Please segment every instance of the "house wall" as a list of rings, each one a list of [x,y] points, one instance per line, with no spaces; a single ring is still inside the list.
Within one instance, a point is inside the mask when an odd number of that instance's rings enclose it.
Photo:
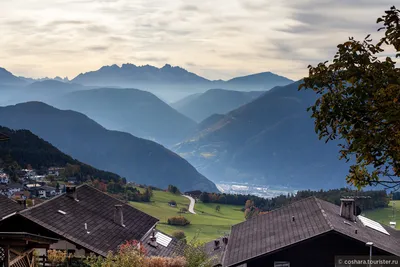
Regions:
[[[74,255],[80,257],[84,257],[86,254],[84,249],[79,249],[73,244],[69,242],[64,240],[61,240],[56,243],[51,245],[50,248],[50,249],[61,250],[73,250]]]
[[[318,267],[322,266],[331,267],[335,267],[335,256],[355,255],[364,256],[369,256],[369,248],[363,243],[337,233],[333,232],[320,237],[305,241],[289,248],[284,249],[276,253],[253,260],[247,261],[247,267],[263,266],[267,267],[269,266],[273,267],[275,261],[290,262],[290,267]],[[376,248],[373,248],[373,255],[391,255]]]
[[[28,233],[40,235],[48,237],[60,239],[57,243],[51,245],[49,249],[70,250],[75,250],[74,254],[77,256],[81,256],[90,255],[82,248],[77,248],[74,244],[67,241],[58,235],[51,231],[30,221],[23,217],[18,215],[15,215],[5,220],[0,221],[0,227],[1,231],[8,232],[28,232]],[[46,250],[44,249],[37,249],[39,255],[46,255]]]

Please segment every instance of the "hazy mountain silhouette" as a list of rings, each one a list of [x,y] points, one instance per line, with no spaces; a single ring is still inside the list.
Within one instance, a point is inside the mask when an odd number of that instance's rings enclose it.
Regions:
[[[195,74],[191,73],[180,67],[173,67],[168,64],[161,68],[148,65],[142,66],[137,66],[133,64],[124,64],[120,67],[116,64],[109,66],[104,66],[98,70],[80,74],[72,80],[74,82],[87,85],[107,85],[122,86],[138,84],[160,84],[167,83],[178,84],[193,83],[198,84],[211,82],[210,81]]]
[[[315,92],[305,91],[298,92],[299,81],[287,86],[279,87],[267,92],[255,100],[223,116],[217,115],[209,118],[201,123],[201,132],[175,147],[175,151],[183,155],[204,174],[215,180],[233,180],[271,185],[284,185],[304,188],[335,187],[344,185],[344,177],[348,169],[345,163],[338,160],[338,147],[333,143],[326,144],[318,139],[314,131],[314,123],[305,109],[316,101]]]
[[[85,85],[108,86],[114,86],[131,87],[154,91],[163,89],[186,90],[190,89],[193,93],[202,92],[207,89],[214,88],[236,89],[241,91],[266,90],[279,85],[286,85],[294,81],[274,74],[269,72],[240,77],[227,81],[218,80],[212,81],[190,72],[180,67],[173,67],[168,64],[161,68],[148,65],[142,66],[138,66],[131,64],[124,64],[120,67],[117,65],[105,66],[96,71],[92,71],[80,74],[71,81]]]
[[[50,102],[60,109],[71,109],[85,114],[108,129],[123,131],[128,132],[138,137],[154,140],[161,144],[170,145],[177,143],[190,134],[196,127],[196,123],[178,112],[162,101],[154,95],[148,92],[135,89],[114,89],[104,88],[98,89],[79,91],[64,95]]]
[[[202,94],[198,94],[189,96],[171,105],[181,113],[198,122],[200,122],[214,114],[224,114],[229,112],[253,100],[263,94],[265,92],[261,91],[245,92],[228,90],[220,89],[211,89]]]
[[[143,184],[150,184],[158,187],[165,188],[170,184],[174,184],[182,190],[188,190],[195,189],[211,191],[217,191],[216,186],[202,175],[184,159],[160,145],[151,141],[135,137],[127,133],[107,130],[97,123],[84,115],[74,111],[63,111],[39,102],[31,102],[0,108],[0,125],[15,129],[27,129],[49,142],[65,153],[92,166],[116,173],[132,181]]]
[[[23,102],[34,101],[48,102],[49,100],[63,95],[69,93],[79,90],[84,90],[92,88],[90,87],[86,87],[78,84],[65,82],[50,79],[48,80],[36,81],[31,83],[15,86],[11,88],[9,86],[5,86],[4,93],[0,99],[0,105],[4,106]]]
[[[5,69],[0,67],[0,86],[9,85],[22,85],[26,83],[25,81],[15,76],[10,72]]]
[[[243,90],[243,88],[251,88],[254,90],[265,90],[270,89],[276,86],[280,86],[287,85],[294,81],[285,77],[277,75],[273,73],[269,72],[262,72],[264,73],[253,74],[251,75],[234,78],[228,81],[227,80],[228,88],[233,89]]]

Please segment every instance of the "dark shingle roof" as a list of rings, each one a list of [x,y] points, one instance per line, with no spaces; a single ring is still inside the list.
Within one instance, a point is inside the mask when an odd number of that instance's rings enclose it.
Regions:
[[[212,262],[212,266],[222,266],[223,257],[226,247],[226,246],[223,242],[223,238],[219,238],[217,239],[212,241],[205,244],[204,247],[205,250]],[[217,240],[219,241],[219,245],[217,249],[216,248],[215,241]]]
[[[185,244],[177,239],[168,235],[157,230],[156,229],[156,233],[158,232],[162,234],[171,238],[172,239],[168,246],[166,247],[160,244],[158,244],[156,248],[150,245],[149,246],[150,239],[152,236],[150,233],[143,241],[144,246],[147,252],[148,257],[149,256],[171,257],[179,256],[183,255],[184,251]]]
[[[363,242],[373,241],[375,246],[400,257],[400,241],[396,231],[388,227],[384,228],[392,235],[386,235],[377,231],[363,226],[361,222],[351,223],[352,227],[344,223],[345,219],[339,215],[340,207],[314,197],[310,197],[293,203],[284,207],[256,217],[247,221],[233,226],[224,258],[224,266],[233,266],[255,257],[270,253],[285,247],[330,231],[336,231]],[[355,229],[358,229],[357,234],[355,234]]]
[[[332,225],[334,230],[338,232],[358,240],[365,243],[368,242],[373,241],[375,247],[377,247],[383,250],[398,256],[400,256],[400,237],[398,231],[386,226],[382,225],[385,229],[390,235],[384,234],[378,231],[364,226],[361,221],[353,222],[351,226],[343,222],[345,221],[340,215],[340,207],[331,203],[318,199],[315,200],[320,204],[323,213],[326,215],[327,219]],[[357,229],[357,235],[355,232]]]
[[[21,205],[5,196],[1,195],[0,196],[0,221],[1,221],[3,217],[7,216],[14,213],[15,212],[20,211],[24,208]]]
[[[96,189],[87,185],[83,185],[76,188],[78,201],[76,201],[65,194],[61,195],[30,209],[22,211],[20,215],[50,230],[72,242],[77,244],[100,255],[106,256],[109,251],[117,251],[119,245],[128,240],[139,240],[157,223],[157,219],[126,204]],[[123,205],[124,227],[114,222],[113,218],[114,214],[115,205]],[[84,227],[85,222],[88,225],[89,235]],[[59,210],[65,212],[65,215],[59,212]]]

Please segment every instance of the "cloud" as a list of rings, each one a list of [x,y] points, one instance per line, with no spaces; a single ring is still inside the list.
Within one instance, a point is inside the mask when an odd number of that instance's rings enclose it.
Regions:
[[[97,52],[98,51],[104,51],[108,50],[109,47],[107,46],[102,46],[98,45],[100,46],[91,46],[86,49]]]
[[[3,1],[0,13],[0,57],[4,66],[19,75],[32,76],[74,76],[79,73],[97,69],[104,65],[120,64],[129,61],[138,65],[152,64],[161,66],[167,63],[188,67],[190,71],[194,71],[211,79],[230,78],[234,76],[257,72],[270,71],[296,79],[300,78],[307,74],[307,66],[331,58],[335,52],[337,44],[346,41],[350,35],[359,39],[377,30],[376,19],[394,3],[387,0],[282,0],[278,1],[256,0],[169,0],[48,0],[34,1],[14,0]]]
[[[186,11],[199,11],[199,8],[197,6],[193,5],[185,5],[181,7],[181,10]]]

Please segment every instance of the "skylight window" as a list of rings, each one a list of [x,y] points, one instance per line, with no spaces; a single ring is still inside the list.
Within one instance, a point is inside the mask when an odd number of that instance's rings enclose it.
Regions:
[[[165,247],[167,247],[172,240],[173,239],[159,232],[158,231],[155,235],[156,239],[156,242],[161,245]]]
[[[377,222],[367,218],[360,215],[359,214],[358,218],[364,226],[375,230],[387,235],[390,235],[387,231],[381,224]]]
[[[66,212],[62,211],[63,210],[58,210],[59,213],[65,215],[66,215]]]

